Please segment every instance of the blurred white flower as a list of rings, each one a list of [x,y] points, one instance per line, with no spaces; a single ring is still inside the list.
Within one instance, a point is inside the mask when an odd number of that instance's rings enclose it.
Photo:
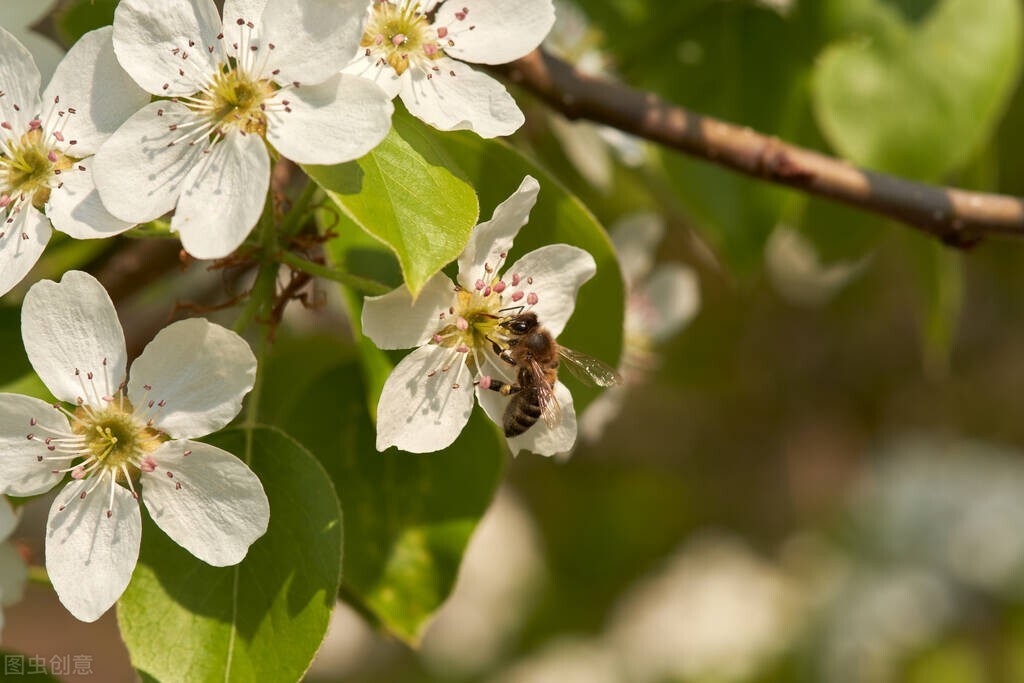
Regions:
[[[34,31],[30,28],[51,12],[56,4],[56,0],[4,0],[0,5],[0,27],[4,28],[26,47],[33,57],[42,77],[42,83],[48,82],[66,52],[48,37]]]
[[[200,559],[216,567],[240,563],[251,544],[267,530],[269,505],[259,480],[241,460],[218,448],[191,440],[225,427],[239,412],[243,397],[253,386],[257,362],[246,342],[233,332],[199,318],[177,322],[161,331],[134,362],[127,380],[125,339],[113,305],[101,284],[85,272],[69,271],[59,283],[43,279],[29,290],[22,308],[22,333],[28,357],[39,377],[54,396],[77,407],[73,410],[17,394],[0,394],[0,493],[21,496],[40,494],[72,476],[51,505],[46,530],[46,567],[60,601],[81,621],[94,621],[114,603],[127,586],[138,557],[141,532],[138,483],[149,515],[173,540]]]
[[[432,0],[371,0],[369,15],[359,51],[344,71],[373,81],[385,89],[391,97],[400,96],[410,113],[440,130],[471,130],[486,138],[511,134],[524,123],[523,113],[501,83],[464,63],[501,64],[520,58],[537,47],[550,30],[555,18],[551,0],[452,0],[442,3]]]
[[[102,205],[93,180],[93,155],[113,131],[149,99],[117,64],[111,42],[111,29],[107,27],[85,34],[62,60],[48,86],[40,95],[41,76],[29,52],[15,37],[0,27],[0,295],[6,293],[28,273],[43,251],[51,235],[51,226],[76,238],[96,238],[114,235],[132,226],[113,217]]]
[[[335,604],[324,640],[307,674],[309,680],[328,680],[332,681],[355,680],[361,673],[385,667],[392,660],[404,652],[404,648],[396,639],[387,637],[370,626],[365,617],[348,604],[340,601]]]
[[[755,556],[738,541],[720,538],[706,538],[688,544],[651,577],[641,580],[620,602],[612,617],[605,637],[623,659],[630,681],[647,682],[684,679],[727,681],[742,680],[784,650],[800,620],[801,604],[797,586],[776,566]]]
[[[457,673],[461,678],[478,675],[504,654],[525,620],[543,581],[544,570],[538,533],[528,511],[510,490],[502,488],[476,530],[466,550],[452,594],[430,624],[419,647],[421,655],[432,670],[446,674]]]
[[[7,541],[17,525],[18,517],[7,499],[0,497],[0,608],[9,606],[21,600],[27,579],[27,567],[24,560],[16,547]],[[0,631],[3,626],[3,613],[0,609]]]
[[[602,640],[565,637],[546,644],[539,650],[505,670],[487,679],[488,683],[626,683],[631,680],[625,677],[615,653],[607,648]]]
[[[868,265],[870,258],[865,257],[853,262],[845,262],[828,265],[823,264],[813,244],[799,232],[780,224],[772,233],[766,246],[765,255],[768,276],[777,291],[791,303],[811,307],[822,306],[862,272]]]
[[[788,16],[793,11],[797,4],[797,0],[755,0],[756,3],[764,7],[772,10],[784,17]]]
[[[854,504],[854,516],[864,537],[889,561],[928,568],[970,588],[1018,598],[1024,597],[1024,538],[1019,531],[1024,527],[1024,452],[970,441],[943,442],[922,437],[901,439],[885,448],[871,477],[865,481]]]
[[[334,164],[358,158],[373,149],[388,133],[393,106],[387,94],[366,80],[338,73],[358,45],[364,18],[364,0],[226,0],[222,21],[212,0],[122,0],[115,12],[113,42],[118,59],[139,85],[151,94],[172,99],[153,102],[127,120],[97,153],[95,179],[105,206],[117,217],[140,224],[176,209],[171,223],[189,254],[201,259],[224,258],[244,241],[264,209],[270,174],[268,143],[282,156],[302,164]]]
[[[377,450],[394,446],[409,452],[433,452],[449,446],[465,426],[473,409],[474,395],[492,420],[500,425],[509,397],[487,388],[500,382],[515,384],[514,368],[500,360],[492,348],[504,334],[500,326],[510,307],[533,313],[553,336],[560,334],[574,310],[577,290],[596,273],[592,255],[574,246],[554,243],[528,253],[506,269],[506,258],[521,227],[527,223],[541,186],[528,175],[514,194],[495,209],[492,219],[476,227],[458,261],[458,286],[440,272],[424,285],[415,302],[405,285],[385,295],[367,298],[362,313],[363,332],[382,349],[417,348],[397,364],[384,385],[377,411]],[[542,421],[518,436],[507,439],[514,454],[523,449],[546,456],[570,450],[576,439],[577,427],[571,394],[562,382],[555,382],[554,393],[561,408],[558,424],[549,427]]]
[[[1024,545],[1020,532],[1024,518],[1024,454],[1017,450],[969,441],[947,441],[924,437],[904,437],[888,444],[870,460],[876,464],[862,482],[850,506],[849,543],[846,547],[848,571],[824,610],[818,634],[822,645],[816,651],[822,679],[835,683],[872,683],[899,680],[907,659],[929,647],[957,624],[976,619],[986,608],[978,593],[1007,601],[1019,601],[1024,594]]]
[[[560,142],[568,158],[584,178],[598,188],[610,190],[614,179],[613,155],[626,166],[641,166],[647,159],[646,143],[641,139],[613,128],[584,121],[571,121],[556,112],[550,112],[547,117],[553,133]],[[546,49],[572,64],[583,74],[604,78],[613,78],[608,58],[601,50],[602,36],[590,27],[585,15],[578,6],[566,0],[555,0],[556,21],[544,44]]]
[[[656,364],[655,347],[680,331],[698,313],[700,306],[700,294],[698,277],[691,268],[677,263],[665,263],[655,266],[655,254],[666,229],[661,218],[655,214],[640,213],[621,219],[610,231],[625,281],[627,297],[624,324],[624,346],[620,369],[624,381],[623,385],[609,388],[586,409],[580,419],[580,434],[586,441],[596,441],[619,413],[631,387],[645,383]]]
[[[948,584],[935,574],[912,568],[885,567],[872,570],[862,569],[852,575],[828,607],[822,622],[816,629],[821,644],[815,651],[820,669],[820,679],[832,683],[885,683],[899,679],[899,667],[909,654],[933,641],[954,615],[955,600]]]

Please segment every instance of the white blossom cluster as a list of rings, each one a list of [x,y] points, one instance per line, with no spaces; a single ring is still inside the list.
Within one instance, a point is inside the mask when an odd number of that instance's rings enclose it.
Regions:
[[[511,134],[523,124],[523,115],[503,85],[465,63],[499,64],[521,57],[539,45],[555,21],[551,0],[447,0],[226,0],[222,15],[212,0],[125,0],[118,5],[113,25],[87,33],[70,49],[43,90],[39,70],[29,51],[9,31],[0,27],[0,296],[21,281],[40,257],[54,229],[80,239],[111,237],[172,211],[171,225],[188,253],[199,259],[225,258],[244,242],[264,209],[272,159],[285,158],[301,164],[336,164],[356,159],[373,149],[390,131],[394,97],[398,95],[413,114],[441,130],[472,130],[486,137]]]
[[[46,248],[54,229],[76,239],[110,238],[165,215],[189,255],[201,259],[226,258],[243,244],[265,210],[273,164],[283,158],[299,164],[332,165],[354,160],[373,150],[389,133],[396,95],[413,115],[441,131],[470,130],[483,137],[510,135],[524,123],[523,114],[503,85],[469,64],[501,64],[535,50],[555,22],[552,0],[226,0],[221,13],[212,0],[121,0],[112,25],[84,34],[45,80],[27,47],[6,28],[0,26],[0,296],[25,279]],[[59,282],[40,280],[27,291],[22,307],[22,336],[32,367],[57,402],[0,392],[0,494],[26,498],[57,488],[46,527],[46,569],[60,600],[77,618],[92,622],[108,610],[127,587],[140,552],[141,501],[158,527],[197,558],[217,567],[238,564],[268,528],[270,507],[259,479],[239,457],[195,440],[226,427],[237,415],[256,377],[256,359],[241,336],[200,318],[174,323],[159,333],[129,369],[124,336],[112,302],[100,283],[85,272],[67,271]],[[414,301],[406,287],[367,301],[363,318],[365,333],[383,348],[420,347],[395,367],[378,407],[378,447],[430,452],[450,445],[467,421],[475,399],[499,425],[509,397],[495,388],[518,389],[516,368],[496,351],[498,328],[511,310],[536,316],[553,341],[571,316],[578,288],[595,273],[593,257],[565,244],[548,245],[506,266],[507,256],[537,197],[540,183],[530,177],[473,234],[460,259],[458,285],[438,273]],[[543,425],[508,439],[512,448],[551,454],[570,450],[576,438],[576,419],[568,389],[551,380],[553,409]],[[4,602],[19,590],[4,588]]]

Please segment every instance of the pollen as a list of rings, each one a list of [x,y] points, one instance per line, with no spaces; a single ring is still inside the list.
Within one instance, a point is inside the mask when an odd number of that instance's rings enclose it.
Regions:
[[[429,71],[432,61],[445,56],[439,41],[439,32],[432,27],[427,15],[420,9],[420,3],[414,0],[375,0],[361,43],[368,56],[376,56],[378,60],[391,66],[398,75],[402,75],[410,66]]]
[[[41,209],[49,199],[51,187],[54,177],[73,166],[74,160],[54,150],[45,140],[42,130],[38,127],[33,127],[17,140],[8,140],[4,153],[0,158],[0,195],[11,198],[18,197],[30,202],[37,208]]]
[[[125,400],[121,402],[113,402],[103,411],[91,410],[87,412],[81,407],[75,412],[78,419],[74,424],[72,431],[82,437],[83,442],[81,452],[87,459],[92,458],[104,469],[120,471],[123,466],[138,467],[144,457],[155,450],[161,443],[158,432],[148,427],[136,417],[130,404]]]
[[[198,96],[192,108],[206,113],[210,120],[216,124],[221,131],[236,129],[246,134],[265,135],[267,127],[265,104],[274,94],[275,90],[273,84],[264,79],[253,78],[240,69],[226,69],[215,75],[212,83],[207,90]]]

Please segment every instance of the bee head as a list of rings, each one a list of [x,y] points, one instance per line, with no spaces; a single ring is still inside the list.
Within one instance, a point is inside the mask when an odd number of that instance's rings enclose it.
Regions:
[[[514,315],[500,324],[512,333],[520,335],[527,334],[539,326],[536,314],[530,312]]]

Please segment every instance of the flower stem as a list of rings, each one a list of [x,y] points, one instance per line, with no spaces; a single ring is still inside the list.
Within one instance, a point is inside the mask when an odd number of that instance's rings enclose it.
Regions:
[[[53,585],[44,566],[30,565],[28,568],[28,579],[31,583],[48,586]]]
[[[283,251],[278,254],[278,260],[294,269],[307,273],[314,276],[336,281],[368,295],[379,295],[389,292],[390,288],[380,282],[334,269],[317,263],[306,260],[291,252]]]
[[[276,239],[272,201],[268,195],[267,204],[259,222],[259,241],[262,251],[256,277],[248,301],[233,326],[234,331],[242,335],[257,318],[263,309],[272,305],[276,291],[276,283],[278,264],[274,257]]]
[[[281,236],[287,238],[296,234],[303,224],[303,220],[308,214],[307,210],[319,186],[310,180],[308,180],[300,195],[293,204],[287,215],[281,225],[280,232]]]

